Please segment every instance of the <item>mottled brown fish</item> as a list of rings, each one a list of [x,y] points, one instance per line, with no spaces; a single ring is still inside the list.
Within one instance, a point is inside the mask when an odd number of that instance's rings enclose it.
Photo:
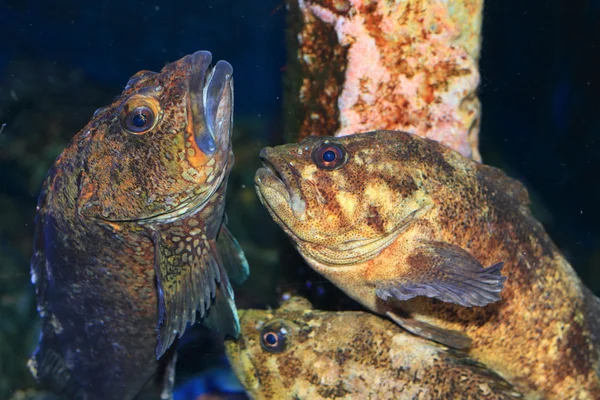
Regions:
[[[424,399],[522,399],[521,395],[497,374],[471,359],[463,351],[456,351],[407,333],[389,321],[365,312],[332,312],[312,310],[309,301],[294,296],[275,311],[259,310],[240,310],[241,331],[238,340],[226,340],[226,352],[236,374],[253,400],[271,399]]]
[[[42,385],[69,398],[94,399],[120,399],[170,397],[174,375],[175,351],[174,341],[198,315],[204,325],[235,336],[239,331],[239,323],[229,279],[242,280],[248,273],[246,261],[236,242],[224,225],[224,200],[227,178],[233,164],[231,137],[233,110],[232,66],[223,60],[211,68],[210,52],[200,51],[165,66],[160,73],[141,70],[130,79],[122,94],[109,106],[97,110],[92,119],[72,140],[50,169],[39,199],[32,267],[42,325],[39,347],[28,365]]]
[[[586,288],[541,226],[530,214],[527,193],[523,186],[497,169],[474,162],[436,142],[403,132],[377,131],[340,138],[310,138],[300,143],[262,149],[261,155],[266,166],[258,170],[255,179],[260,198],[274,219],[287,232],[306,261],[316,270],[370,310],[386,315],[411,332],[459,348],[471,347],[468,354],[501,375],[531,398],[580,399],[600,399],[600,301]]]

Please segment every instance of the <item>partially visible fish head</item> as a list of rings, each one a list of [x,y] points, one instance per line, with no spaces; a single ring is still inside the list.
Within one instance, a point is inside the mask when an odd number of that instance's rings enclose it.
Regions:
[[[410,160],[397,159],[394,148],[399,144],[386,140],[379,140],[376,132],[340,137],[311,137],[298,144],[290,144],[264,149],[260,153],[264,167],[258,170],[255,177],[255,183],[259,197],[274,219],[291,237],[304,257],[329,266],[354,263],[372,258],[395,238],[408,224],[430,208],[431,199],[422,188],[416,172],[411,169]],[[398,133],[399,138],[410,140],[410,134]]]
[[[317,342],[308,340],[308,335],[312,330],[311,325],[312,315],[306,314],[313,307],[305,298],[294,297],[289,300],[278,310],[244,310],[240,312],[240,334],[237,339],[229,338],[225,343],[225,350],[230,363],[236,375],[252,399],[271,398],[288,398],[295,391],[296,387],[285,386],[283,382],[295,381],[298,377],[293,375],[304,367],[310,367],[304,360],[303,354],[312,351],[312,346]],[[294,368],[280,368],[286,365],[294,366]],[[297,364],[305,362],[305,366]]]
[[[167,65],[159,72],[141,71],[132,76],[121,95],[110,105],[96,111],[92,120],[79,135],[84,171],[79,187],[78,208],[80,214],[110,221],[165,221],[176,219],[203,204],[225,180],[233,162],[231,139],[233,108],[233,85],[231,64],[220,60],[214,67],[210,67],[212,56],[208,51],[199,51]]]

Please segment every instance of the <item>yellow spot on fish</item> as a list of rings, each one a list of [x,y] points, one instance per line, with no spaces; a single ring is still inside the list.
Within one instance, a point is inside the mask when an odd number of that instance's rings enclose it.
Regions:
[[[350,193],[344,192],[336,192],[336,199],[343,211],[346,217],[351,218],[353,217],[356,210],[357,202],[356,197]]]

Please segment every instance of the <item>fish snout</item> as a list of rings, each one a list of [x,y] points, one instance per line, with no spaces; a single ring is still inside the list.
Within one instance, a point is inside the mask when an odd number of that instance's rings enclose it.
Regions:
[[[230,363],[235,374],[247,391],[257,391],[260,386],[260,376],[257,368],[254,363],[245,343],[244,335],[241,332],[237,339],[228,339],[226,342],[226,352]]]

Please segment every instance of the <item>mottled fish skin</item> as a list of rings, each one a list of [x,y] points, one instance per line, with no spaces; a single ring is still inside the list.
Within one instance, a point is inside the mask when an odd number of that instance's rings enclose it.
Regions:
[[[223,224],[226,181],[232,166],[231,135],[233,108],[232,67],[223,60],[211,68],[211,53],[200,51],[165,66],[160,73],[141,71],[132,77],[121,95],[109,106],[99,109],[58,158],[48,173],[38,202],[34,249],[31,266],[42,324],[42,334],[38,348],[28,365],[42,385],[68,398],[95,399],[170,398],[174,375],[175,347],[171,345],[188,323],[194,323],[197,309],[203,324],[234,335],[238,334],[239,324],[226,270],[234,270],[236,276],[243,280],[248,271],[243,254]],[[216,235],[230,254],[225,262],[218,254]]]
[[[468,335],[471,340],[470,356],[497,372],[531,398],[566,399],[600,399],[600,301],[586,288],[539,223],[530,215],[528,195],[523,186],[497,169],[471,161],[436,142],[403,132],[376,131],[339,138],[310,138],[300,143],[263,149],[261,154],[266,166],[257,171],[255,181],[259,197],[274,219],[292,238],[298,250],[312,267],[367,308],[383,315],[394,313],[398,322],[413,320],[420,324],[413,332],[427,326]],[[342,159],[331,162],[332,154],[323,155],[327,147],[341,152]]]
[[[366,312],[333,312],[313,310],[307,300],[293,296],[276,311],[258,310],[240,310],[241,333],[237,340],[226,340],[226,352],[236,374],[252,399],[315,399],[421,399],[426,400],[449,399],[523,399],[522,395],[498,375],[470,358],[463,352],[453,350],[408,333],[391,322]],[[270,337],[277,344],[267,345],[266,340]]]

